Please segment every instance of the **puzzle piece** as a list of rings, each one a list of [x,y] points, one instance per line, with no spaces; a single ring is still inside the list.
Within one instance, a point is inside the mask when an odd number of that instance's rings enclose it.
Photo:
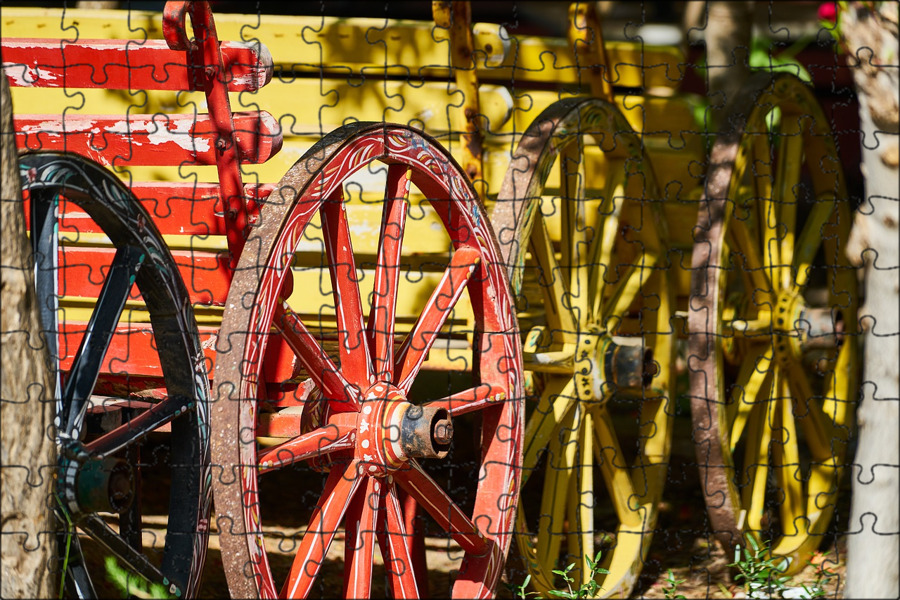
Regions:
[[[102,554],[114,554],[144,580],[187,595],[500,595],[534,590],[545,596],[568,585],[593,593],[661,597],[684,583],[698,597],[761,592],[742,570],[770,559],[754,543],[772,547],[790,577],[832,592],[842,586],[843,538],[868,530],[891,535],[883,520],[849,520],[849,478],[864,486],[881,470],[854,464],[854,407],[862,392],[889,403],[860,372],[863,335],[895,336],[887,321],[864,315],[854,262],[859,254],[887,275],[896,266],[851,242],[853,211],[870,209],[854,148],[887,145],[896,133],[862,136],[847,68],[835,59],[810,17],[774,4],[755,8],[763,37],[729,53],[734,67],[759,67],[734,94],[705,92],[713,71],[698,43],[714,26],[702,15],[684,19],[663,4],[610,4],[601,27],[593,6],[435,3],[434,14],[410,5],[322,6],[311,14],[218,14],[202,4],[168,3],[167,12],[63,10],[4,9],[4,73],[14,87],[17,144],[34,152],[20,159],[36,262],[38,304],[55,369],[60,465],[34,469],[4,461],[4,470],[27,470],[29,486],[58,475],[60,543],[74,544],[65,585],[92,583],[101,595],[114,592]],[[3,528],[28,552],[40,547],[39,535]],[[874,68],[873,52],[859,51],[860,68]],[[42,151],[81,153],[99,164]]]

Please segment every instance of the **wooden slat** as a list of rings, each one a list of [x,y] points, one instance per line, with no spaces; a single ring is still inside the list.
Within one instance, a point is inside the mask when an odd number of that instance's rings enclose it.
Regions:
[[[223,306],[225,302],[231,279],[231,272],[228,268],[227,255],[193,250],[173,250],[172,254],[187,288],[192,303]],[[115,249],[111,247],[88,247],[70,246],[63,249],[59,270],[59,291],[60,295],[96,298],[100,293],[106,273],[115,253]],[[141,299],[136,286],[132,291],[131,299]]]
[[[192,73],[187,65],[188,57],[184,51],[170,50],[164,40],[79,40],[74,43],[58,39],[2,39],[3,68],[12,86],[50,88],[54,87],[147,90],[203,90],[202,73]],[[223,42],[221,46],[229,91],[237,92],[258,90],[271,80],[273,69],[272,57],[264,45],[239,42]]]
[[[18,148],[33,150],[61,150],[79,153],[105,165],[164,165],[175,166],[185,164],[216,165],[215,146],[218,138],[215,127],[209,116],[187,114],[167,115],[158,114],[115,117],[101,115],[72,117],[64,120],[57,115],[21,115],[13,117]],[[280,150],[282,141],[281,130],[277,121],[266,111],[234,113],[235,131],[240,157],[243,162],[263,163]]]

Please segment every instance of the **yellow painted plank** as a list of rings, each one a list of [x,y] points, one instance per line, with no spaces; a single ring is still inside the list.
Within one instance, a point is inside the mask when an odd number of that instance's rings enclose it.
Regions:
[[[451,77],[448,67],[450,53],[446,30],[437,28],[429,21],[417,21],[309,16],[222,14],[215,15],[219,39],[233,41],[262,41],[270,51],[278,68],[319,73],[323,68],[334,73],[405,76]],[[579,75],[567,39],[518,36],[510,36],[498,25],[484,23],[474,25],[474,47],[480,78],[513,82],[549,82],[568,84],[579,83]],[[78,10],[4,8],[2,22],[5,37],[61,37],[73,40],[76,30],[81,38],[132,39],[161,38],[161,14],[143,11]],[[683,55],[677,48],[645,45],[624,41],[608,41],[607,53],[613,65],[614,85],[630,87],[676,87],[682,78]]]

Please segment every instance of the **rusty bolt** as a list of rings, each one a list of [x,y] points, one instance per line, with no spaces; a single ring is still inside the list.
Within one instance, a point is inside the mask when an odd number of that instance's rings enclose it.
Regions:
[[[221,151],[224,152],[226,148],[227,144],[227,143],[224,139],[220,137],[216,142],[216,148]]]
[[[205,74],[207,78],[211,79],[215,76],[216,72],[216,68],[213,66],[207,66],[205,69]]]
[[[444,445],[448,444],[452,441],[453,433],[453,427],[451,421],[447,419],[438,420],[435,425],[433,438],[436,443]]]

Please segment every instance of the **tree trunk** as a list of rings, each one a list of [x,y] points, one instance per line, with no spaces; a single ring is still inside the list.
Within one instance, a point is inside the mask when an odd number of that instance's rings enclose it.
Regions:
[[[866,300],[861,312],[861,323],[865,330],[865,354],[861,403],[858,411],[859,442],[852,475],[853,494],[848,539],[848,564],[845,596],[849,598],[897,598],[900,594],[900,564],[898,560],[900,465],[897,437],[900,426],[900,379],[897,362],[900,351],[900,325],[898,317],[898,296],[900,285],[898,224],[900,220],[900,187],[898,175],[898,48],[897,3],[880,1],[877,14],[865,7],[871,3],[853,2],[841,15],[840,27],[844,45],[848,51],[859,99],[862,134],[862,171],[865,178],[866,199],[859,210],[848,254],[866,265]]]
[[[33,262],[26,232],[12,119],[12,109],[7,78],[0,73],[2,116],[0,135],[2,142],[2,185],[0,189],[0,317],[0,469],[0,510],[2,514],[2,533],[0,539],[2,554],[2,584],[0,594],[4,598],[54,597],[59,593],[54,584],[56,568],[56,523],[53,514],[56,461],[56,447],[53,427],[55,404],[46,348],[42,340],[33,283]]]

